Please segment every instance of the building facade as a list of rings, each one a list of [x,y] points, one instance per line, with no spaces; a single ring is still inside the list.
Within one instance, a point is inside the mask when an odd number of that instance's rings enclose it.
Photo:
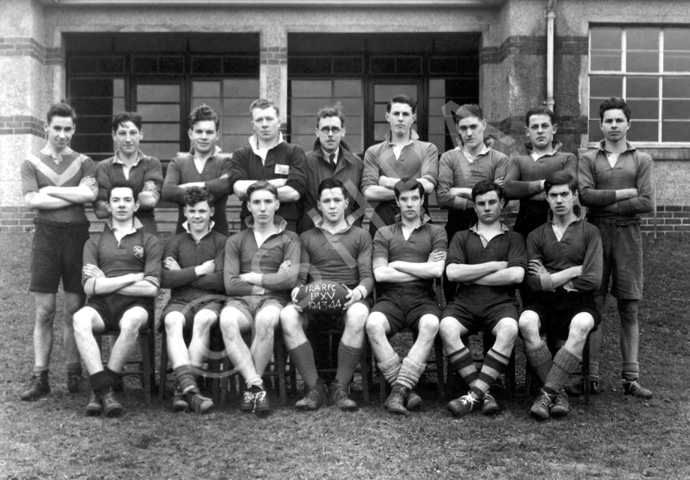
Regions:
[[[598,124],[598,103],[610,96],[625,96],[633,109],[633,125],[628,138],[655,159],[657,212],[645,219],[647,230],[663,234],[690,231],[690,207],[686,186],[690,181],[690,14],[685,1],[565,0],[402,0],[393,4],[384,0],[353,0],[332,3],[303,0],[5,0],[0,30],[0,231],[22,231],[31,227],[33,214],[23,206],[18,167],[27,152],[40,149],[44,144],[43,117],[50,103],[65,98],[80,114],[72,147],[99,160],[112,155],[110,118],[115,111],[134,110],[145,116],[143,150],[165,162],[189,148],[186,119],[191,107],[205,102],[222,114],[222,149],[231,152],[244,144],[251,133],[248,105],[261,95],[280,104],[285,138],[310,150],[314,140],[315,112],[322,106],[339,102],[345,111],[348,145],[360,154],[386,133],[385,104],[392,95],[403,91],[418,100],[417,131],[444,152],[458,144],[450,112],[465,102],[482,104],[496,148],[510,154],[524,151],[524,112],[534,105],[553,105],[559,127],[557,138],[568,152],[583,151],[602,138]]]

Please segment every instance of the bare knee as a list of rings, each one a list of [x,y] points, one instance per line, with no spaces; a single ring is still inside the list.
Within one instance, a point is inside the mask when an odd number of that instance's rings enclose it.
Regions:
[[[388,323],[386,317],[379,313],[372,313],[367,319],[365,325],[366,332],[370,339],[378,339],[385,338],[386,334],[386,327]]]
[[[138,335],[139,330],[145,326],[148,319],[148,315],[145,310],[139,307],[135,307],[125,312],[119,323],[120,331],[121,335],[135,336]]]
[[[519,319],[518,324],[519,330],[525,340],[526,341],[532,343],[538,343],[540,335],[539,330],[540,326],[539,317],[535,312],[527,310],[528,311],[523,312]]]
[[[196,335],[204,335],[208,334],[218,318],[216,314],[209,310],[202,310],[194,317],[193,334]]]
[[[446,317],[441,320],[439,327],[439,333],[443,339],[450,339],[454,340],[460,337],[460,324],[455,318],[451,317]]]
[[[263,310],[255,316],[255,331],[256,337],[265,338],[272,337],[280,320],[279,312],[271,311],[268,309],[270,311]]]
[[[419,338],[432,339],[436,336],[439,330],[439,320],[436,316],[432,315],[425,315],[420,318],[418,329],[419,333]]]
[[[369,311],[368,311],[367,307],[361,304],[355,304],[349,308],[345,316],[345,329],[350,332],[357,333],[364,331]]]

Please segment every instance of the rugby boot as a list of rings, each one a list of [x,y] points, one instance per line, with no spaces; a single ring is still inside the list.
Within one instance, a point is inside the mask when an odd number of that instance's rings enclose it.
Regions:
[[[495,399],[491,394],[487,392],[484,396],[481,402],[481,413],[484,415],[492,415],[498,413],[499,407]]]
[[[646,399],[651,399],[653,395],[651,391],[641,386],[638,380],[630,381],[624,380],[623,383],[624,390],[624,394],[639,398]]]
[[[410,389],[407,395],[406,405],[407,411],[412,411],[420,408],[423,401],[421,397],[417,393],[414,389]]]
[[[326,387],[321,379],[319,379],[315,387],[309,391],[305,397],[297,402],[296,401],[295,407],[299,410],[316,410],[327,403],[328,397],[328,392]]]
[[[37,376],[33,374],[28,384],[28,388],[20,394],[20,398],[24,401],[35,401],[49,394],[51,390],[48,379],[48,372],[44,371]]]
[[[447,410],[451,412],[454,416],[461,417],[465,416],[472,412],[478,407],[480,402],[476,399],[469,393],[453,400],[447,404]]]
[[[122,415],[123,411],[123,407],[116,398],[112,388],[108,388],[103,391],[98,393],[97,395],[103,407],[103,415],[108,418],[113,418]]]
[[[85,391],[87,382],[85,378],[81,374],[81,372],[68,372],[66,385],[67,389],[70,393],[79,393]]]
[[[240,404],[240,410],[244,412],[249,413],[253,412],[254,408],[254,393],[249,390],[244,390],[242,400]]]
[[[390,412],[397,415],[407,415],[410,413],[405,406],[408,394],[408,388],[398,385],[393,385],[391,393],[387,398],[383,406]]]
[[[191,409],[195,412],[199,414],[205,414],[211,411],[214,407],[214,403],[211,399],[206,397],[202,395],[197,391],[191,391],[184,396]]]
[[[550,411],[551,416],[556,417],[562,417],[567,416],[570,411],[569,400],[568,396],[564,390],[561,390],[554,400],[552,405]]]
[[[539,395],[535,400],[530,410],[531,415],[538,419],[542,420],[546,420],[550,417],[550,413],[551,407],[553,403],[552,397],[547,392],[542,389]]]
[[[172,404],[172,408],[173,412],[186,412],[190,410],[190,407],[179,388],[175,388]]]
[[[100,416],[103,410],[103,407],[101,402],[95,393],[92,390],[89,395],[87,406],[85,408],[86,416],[94,417],[95,416]]]
[[[260,417],[269,415],[271,413],[271,409],[266,390],[260,389],[253,394],[254,402],[253,410],[254,414]]]
[[[330,401],[339,408],[344,411],[352,411],[357,410],[358,406],[356,402],[349,397],[348,390],[348,385],[342,385],[335,380],[331,383],[330,390]]]

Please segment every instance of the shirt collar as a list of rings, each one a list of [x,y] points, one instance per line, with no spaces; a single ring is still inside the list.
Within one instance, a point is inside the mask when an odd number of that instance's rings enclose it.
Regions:
[[[419,135],[418,134],[414,129],[410,129],[410,137],[408,142],[406,145],[411,143],[419,139]],[[385,135],[385,140],[388,144],[392,146],[393,145],[392,140],[392,132],[390,129]]]
[[[421,226],[423,226],[431,221],[431,217],[425,212],[423,212],[421,216]],[[402,226],[401,218],[402,218],[401,214],[399,213],[395,215],[395,221]]]
[[[275,214],[274,219],[274,223],[278,228],[278,234],[287,228],[287,222],[281,217]],[[245,224],[248,228],[253,229],[254,227],[254,218],[250,215],[245,218]]]
[[[314,222],[315,227],[325,232],[331,233],[331,234],[336,235],[344,234],[351,229],[353,225],[349,216],[344,217],[345,227],[338,231],[332,233],[324,228],[323,226],[324,222],[323,217],[319,216]]]
[[[606,140],[602,140],[598,143],[597,148],[602,152],[606,153],[609,151],[607,150],[606,149]],[[632,144],[626,141],[626,150],[623,152],[631,151],[635,151],[636,149]]]
[[[248,139],[250,145],[255,154],[259,155],[258,138],[256,134],[252,134]],[[271,150],[281,144],[284,140],[281,131],[279,131],[278,141],[267,150]]]
[[[189,227],[188,222],[189,221],[185,221],[182,225],[182,226],[185,230],[197,243],[206,236],[210,234],[214,227],[215,223],[212,219],[209,224],[209,230],[200,237],[197,239],[192,233]]]
[[[135,215],[133,218],[132,229],[126,230],[120,229],[113,227],[113,220],[111,216],[105,220],[105,224],[109,227],[110,230],[114,232],[116,231],[121,232],[127,235],[134,233],[138,230],[144,226]]]
[[[469,228],[469,230],[479,235],[478,224],[479,223],[476,223]],[[506,233],[504,232],[510,231],[510,228],[502,222],[500,222],[501,230],[502,233]]]
[[[463,146],[458,147],[469,161],[473,161],[480,157],[481,156],[486,155],[490,152],[491,148],[486,145],[484,145],[482,149],[477,155],[473,157],[469,151]]]
[[[222,152],[222,149],[217,145],[215,145],[214,148],[212,155],[209,158],[208,156],[209,159],[217,155]],[[194,157],[194,149],[195,148],[191,147],[188,153],[193,157]]]
[[[583,209],[579,204],[574,204],[573,207],[573,212],[574,212],[576,216],[576,220],[571,223],[575,223],[578,222],[584,218],[584,214]],[[554,216],[553,211],[549,208],[547,215],[547,219],[549,223],[555,223],[554,220]]]
[[[135,161],[131,166],[130,168],[137,166],[144,156],[143,152],[141,150],[137,150],[137,156]],[[126,167],[126,164],[120,159],[119,155],[119,151],[115,151],[113,163],[125,165]]]

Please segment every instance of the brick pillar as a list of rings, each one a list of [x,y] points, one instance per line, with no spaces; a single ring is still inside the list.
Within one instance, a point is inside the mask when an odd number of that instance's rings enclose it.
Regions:
[[[262,29],[260,40],[260,93],[262,97],[274,101],[279,106],[284,125],[286,124],[287,106],[287,33],[285,29],[281,28],[277,25],[272,25],[270,28]]]

